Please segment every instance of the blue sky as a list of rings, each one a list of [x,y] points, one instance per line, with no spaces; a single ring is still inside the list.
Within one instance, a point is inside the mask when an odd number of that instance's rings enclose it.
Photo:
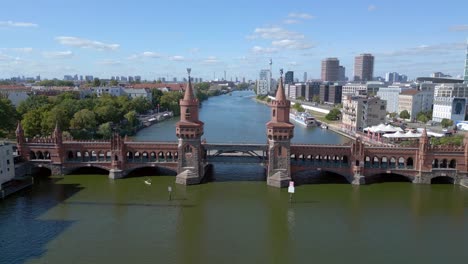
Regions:
[[[32,76],[40,75],[44,78],[63,78],[63,74],[93,75],[103,78],[108,78],[113,75],[140,75],[145,79],[185,77],[185,68],[191,67],[193,75],[206,79],[219,78],[227,71],[227,79],[244,76],[248,79],[256,79],[261,68],[268,68],[268,60],[272,57],[274,74],[278,74],[278,69],[294,70],[296,77],[301,79],[305,70],[310,78],[320,78],[320,61],[327,57],[339,57],[341,65],[346,66],[346,76],[352,76],[354,57],[360,53],[368,52],[375,55],[375,75],[383,76],[385,72],[394,71],[414,77],[429,76],[431,72],[440,71],[456,76],[462,74],[468,33],[468,1],[405,1],[395,0],[365,1],[361,0],[345,1],[254,1],[250,0],[222,1],[205,0],[189,1],[173,0],[169,1],[51,0],[18,0],[1,2],[0,23],[0,79],[19,75]]]

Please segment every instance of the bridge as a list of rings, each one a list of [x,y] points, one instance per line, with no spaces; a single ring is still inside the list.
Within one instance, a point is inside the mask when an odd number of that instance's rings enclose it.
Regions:
[[[16,131],[18,152],[33,167],[49,168],[54,175],[65,175],[81,168],[98,168],[109,172],[109,178],[116,179],[122,178],[139,169],[152,168],[176,175],[176,184],[199,184],[205,176],[208,164],[225,163],[258,164],[266,167],[267,185],[285,188],[290,180],[306,183],[313,175],[326,173],[336,175],[348,182],[357,185],[373,182],[380,178],[393,179],[403,179],[414,183],[429,184],[434,181],[441,180],[468,186],[468,136],[464,141],[463,146],[432,146],[425,130],[416,147],[395,147],[367,146],[358,138],[347,145],[291,144],[291,139],[294,135],[294,125],[289,122],[290,101],[286,99],[281,80],[276,97],[270,104],[272,110],[271,121],[266,124],[266,144],[244,144],[208,143],[201,139],[204,132],[204,123],[198,119],[198,111],[199,103],[193,94],[190,81],[180,102],[181,114],[180,120],[176,126],[177,142],[139,142],[114,134],[110,140],[96,140],[82,141],[64,138],[58,125],[50,137],[27,139],[20,122]]]

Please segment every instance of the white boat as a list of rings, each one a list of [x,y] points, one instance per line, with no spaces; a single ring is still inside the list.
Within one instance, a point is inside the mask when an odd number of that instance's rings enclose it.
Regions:
[[[328,126],[326,124],[322,123],[321,126],[322,129],[328,129]]]
[[[313,116],[306,112],[298,112],[296,113],[290,113],[290,119],[291,119],[300,124],[308,127],[317,125],[317,121],[316,120]]]
[[[146,183],[144,184],[151,185],[151,180],[145,180],[144,182]]]

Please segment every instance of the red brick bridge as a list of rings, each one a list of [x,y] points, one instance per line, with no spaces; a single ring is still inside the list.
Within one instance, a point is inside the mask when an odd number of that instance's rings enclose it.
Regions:
[[[121,178],[140,168],[154,168],[162,170],[166,173],[177,175],[176,182],[180,184],[196,184],[202,181],[210,160],[222,159],[233,155],[237,157],[250,156],[250,160],[256,160],[267,167],[267,185],[278,187],[285,187],[291,179],[300,182],[308,182],[315,174],[338,175],[353,184],[362,184],[377,181],[382,178],[389,180],[401,179],[417,183],[430,183],[437,179],[457,184],[468,185],[468,137],[462,147],[451,146],[443,147],[431,146],[425,132],[416,147],[386,147],[365,145],[359,138],[346,145],[291,144],[290,141],[294,134],[294,126],[289,121],[290,102],[285,97],[281,79],[275,99],[269,104],[272,110],[271,121],[267,123],[267,144],[207,144],[200,139],[203,134],[204,124],[198,118],[198,100],[194,97],[190,81],[185,91],[184,98],[180,100],[181,114],[180,120],[176,126],[177,142],[140,142],[129,140],[114,134],[110,140],[79,141],[75,140],[64,140],[60,128],[56,127],[52,135],[47,138],[26,139],[20,123],[16,131],[18,150],[22,158],[34,166],[48,168],[56,175],[64,175],[84,167],[100,168],[109,172],[109,177],[114,179]]]

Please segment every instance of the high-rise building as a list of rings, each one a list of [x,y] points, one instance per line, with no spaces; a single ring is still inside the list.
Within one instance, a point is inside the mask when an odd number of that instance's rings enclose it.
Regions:
[[[339,81],[346,81],[345,68],[344,66],[339,66]]]
[[[321,65],[321,77],[322,81],[338,81],[339,79],[339,60],[336,58],[327,58],[324,60],[322,60]]]
[[[354,81],[361,81],[363,82],[372,81],[373,77],[374,63],[374,56],[371,54],[363,53],[365,54],[359,54],[361,55],[355,57],[354,74]]]
[[[268,94],[271,90],[271,77],[270,79],[271,74],[270,70],[266,69],[264,69],[260,71],[259,79],[257,82],[257,94],[260,95],[264,95]]]
[[[307,82],[307,72],[304,72],[303,82]]]
[[[285,75],[285,84],[290,84],[294,83],[294,72],[292,71],[287,71]]]
[[[467,83],[468,85],[468,39],[467,42],[467,48],[465,62],[465,66],[464,79],[464,83]]]

